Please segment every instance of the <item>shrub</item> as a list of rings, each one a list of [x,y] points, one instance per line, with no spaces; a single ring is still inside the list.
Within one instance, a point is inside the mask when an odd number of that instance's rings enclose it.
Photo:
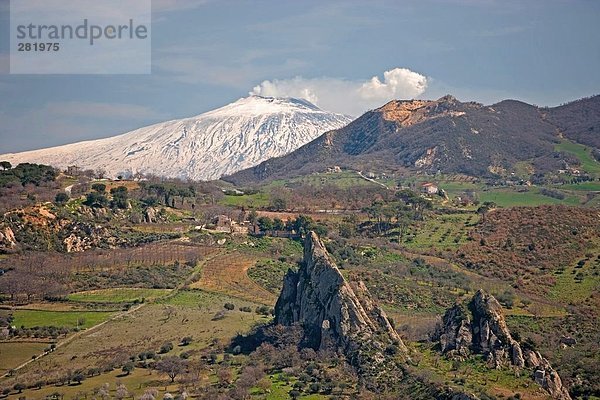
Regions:
[[[85,375],[81,372],[77,372],[72,376],[72,380],[76,381],[79,385],[85,379]]]
[[[93,185],[92,183],[91,189],[98,193],[104,193],[106,189],[106,185],[101,183],[94,183]]]
[[[55,203],[60,206],[61,206],[67,203],[69,199],[69,196],[64,192],[60,192],[56,194],[55,199]]]
[[[169,352],[174,349],[173,343],[169,342],[165,342],[160,348],[159,352],[160,354],[164,354]]]
[[[181,344],[182,346],[186,346],[192,343],[193,339],[191,336],[187,336],[181,339]]]
[[[127,363],[123,365],[122,370],[126,375],[129,375],[135,368],[135,366],[133,362],[127,362]]]

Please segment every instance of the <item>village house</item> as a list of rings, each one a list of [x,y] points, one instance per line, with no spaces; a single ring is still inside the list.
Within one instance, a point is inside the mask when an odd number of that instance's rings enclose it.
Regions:
[[[430,195],[434,195],[438,193],[439,189],[437,185],[435,184],[430,182],[426,182],[421,185],[421,192]]]

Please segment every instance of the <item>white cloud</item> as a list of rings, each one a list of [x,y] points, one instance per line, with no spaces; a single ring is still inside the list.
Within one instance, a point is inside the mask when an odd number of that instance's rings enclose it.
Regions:
[[[274,97],[297,97],[306,99],[324,109],[356,116],[368,110],[382,105],[389,100],[414,98],[422,94],[427,89],[428,77],[405,68],[395,68],[384,72],[382,81],[377,75],[366,81],[353,81],[335,78],[317,78],[307,79],[300,77],[282,80],[267,80],[254,87],[250,94]]]

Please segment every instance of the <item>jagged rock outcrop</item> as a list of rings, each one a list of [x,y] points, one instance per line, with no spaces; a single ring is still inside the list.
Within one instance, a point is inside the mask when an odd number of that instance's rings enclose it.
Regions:
[[[533,369],[533,377],[536,382],[537,383],[551,394],[554,399],[567,400],[571,398],[566,387],[563,386],[562,381],[559,375],[546,358],[543,357],[539,352],[528,349],[524,350],[524,357],[526,366]]]
[[[312,232],[306,236],[304,247],[304,258],[301,268],[296,272],[289,270],[284,279],[284,284],[275,308],[275,323],[288,326],[300,324],[304,331],[303,345],[318,349],[333,347],[341,349],[362,377],[368,377],[367,385],[377,385],[376,380],[392,371],[387,363],[390,358],[388,353],[408,359],[407,349],[385,314],[371,299],[367,289],[363,283],[351,284],[346,281],[316,234]]]
[[[493,296],[486,294],[483,290],[479,290],[473,298],[469,306],[472,312],[473,320],[472,326],[473,336],[473,348],[478,353],[487,354],[488,362],[495,368],[499,368],[504,365],[511,364],[518,367],[522,367],[525,365],[521,348],[518,342],[513,339],[506,325],[501,306]]]
[[[562,400],[570,400],[571,398],[567,390],[563,385],[560,377],[550,364],[539,352],[535,352],[529,349],[522,350],[520,343],[512,337],[506,323],[500,303],[492,296],[480,289],[466,307],[461,304],[457,304],[446,311],[436,333],[436,337],[439,341],[442,352],[451,358],[464,360],[471,354],[483,354],[491,368],[501,368],[506,366],[525,367],[532,369],[533,373],[533,379],[555,399]]]
[[[457,304],[446,312],[443,318],[443,324],[439,338],[441,348],[442,352],[453,358],[464,359],[468,357],[471,353],[470,349],[473,338],[470,321],[468,316],[468,312],[463,305]]]
[[[17,247],[17,242],[13,231],[9,226],[0,227],[0,253],[4,253],[14,251]]]
[[[149,223],[153,223],[157,221],[157,216],[156,218],[157,213],[155,209],[153,207],[149,207],[144,210],[144,222]]]
[[[109,229],[100,225],[95,225],[87,223],[73,223],[66,227],[64,231],[69,233],[69,235],[63,239],[64,248],[68,253],[77,252],[82,252],[89,249],[99,247],[105,247],[114,248],[121,244],[124,244],[124,240],[121,240],[114,236]]]

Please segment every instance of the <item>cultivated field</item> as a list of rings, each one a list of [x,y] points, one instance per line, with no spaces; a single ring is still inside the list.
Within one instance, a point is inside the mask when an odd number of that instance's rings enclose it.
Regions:
[[[247,272],[257,261],[257,257],[239,252],[233,252],[212,258],[203,265],[201,272],[201,276],[199,280],[190,285],[191,288],[196,288],[218,293],[222,293],[245,300],[258,302],[267,305],[273,305],[276,299],[275,295],[259,285],[248,277]]]
[[[110,303],[125,303],[137,301],[150,301],[164,296],[170,293],[171,289],[158,289],[136,288],[114,288],[110,289],[103,289],[79,292],[68,294],[67,299],[74,302]]]
[[[40,355],[49,346],[50,342],[46,341],[20,341],[18,342],[13,341],[9,342],[0,342],[0,376],[2,376],[11,369],[16,367],[29,360],[34,356]]]
[[[164,343],[172,343],[175,347],[168,354],[178,355],[184,352],[193,352],[212,347],[217,351],[239,332],[248,331],[254,324],[265,321],[265,317],[255,314],[254,310],[259,304],[220,294],[206,292],[201,290],[189,290],[180,292],[153,304],[147,304],[132,312],[109,321],[97,329],[86,332],[37,361],[23,368],[12,381],[36,381],[40,379],[58,379],[62,369],[67,364],[71,370],[87,370],[91,368],[110,369],[111,365],[120,365],[131,356],[147,351],[158,352]],[[101,383],[110,382],[114,375],[110,372],[102,375]],[[186,346],[179,345],[182,338],[187,336],[192,337],[192,343]],[[236,308],[231,311],[225,311],[224,303],[232,303]],[[251,312],[240,311],[239,308],[249,308]],[[58,371],[54,374],[48,375],[48,371]],[[75,386],[73,394],[79,389]]]
[[[17,327],[22,327],[29,328],[47,326],[65,327],[72,328],[88,328],[108,319],[108,318],[115,313],[106,311],[56,311],[34,310],[19,309],[13,312],[14,321],[13,325]]]

